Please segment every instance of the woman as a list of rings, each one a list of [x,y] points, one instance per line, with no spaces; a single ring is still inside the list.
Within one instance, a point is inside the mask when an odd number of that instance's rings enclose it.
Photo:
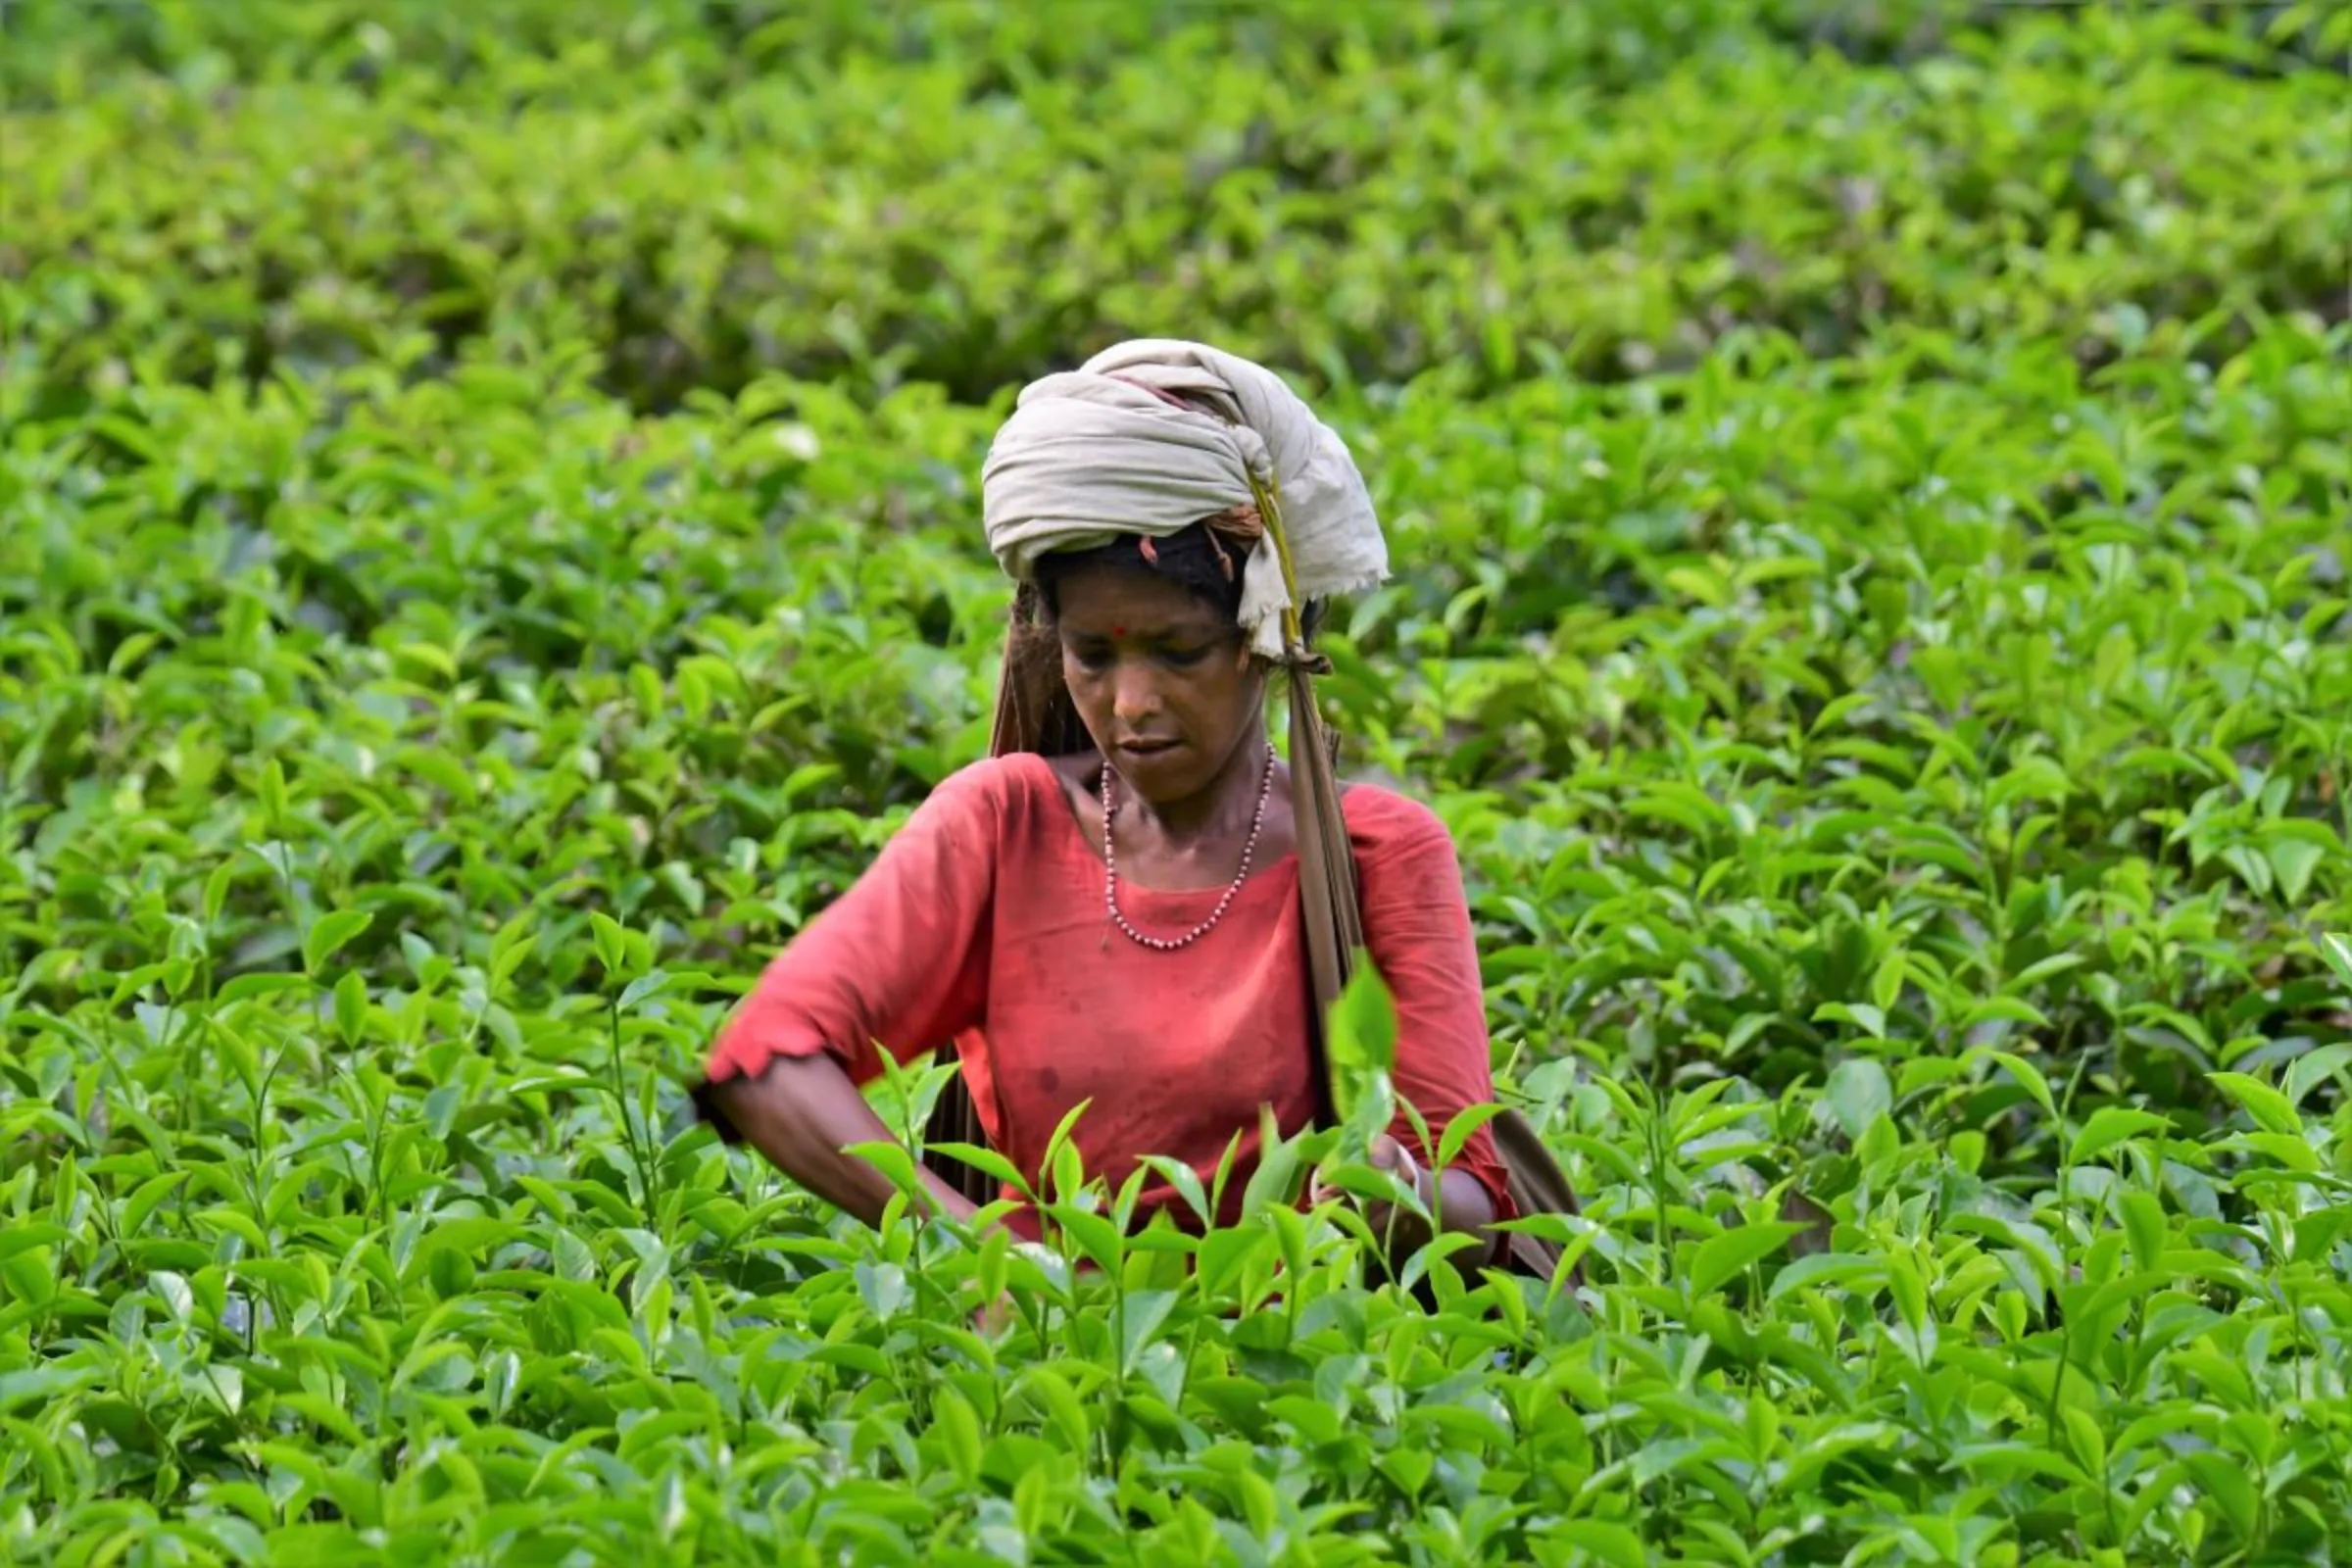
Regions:
[[[775,958],[715,1044],[699,1100],[726,1139],[747,1141],[809,1191],[873,1224],[896,1189],[869,1161],[843,1150],[895,1137],[859,1093],[888,1053],[906,1063],[953,1040],[990,1145],[1035,1182],[1047,1143],[1074,1105],[1088,1103],[1071,1134],[1087,1172],[1118,1189],[1147,1154],[1190,1164],[1206,1190],[1238,1138],[1222,1222],[1231,1222],[1258,1152],[1261,1106],[1286,1137],[1311,1122],[1320,1104],[1290,774],[1266,737],[1270,673],[1310,656],[1284,634],[1326,598],[1384,578],[1386,552],[1361,479],[1343,443],[1267,370],[1201,345],[1146,339],[1029,386],[994,443],[982,477],[989,543],[1019,590],[1001,712],[1043,703],[1052,743],[968,765],[939,785],[859,880]],[[1399,1021],[1393,1076],[1400,1112],[1371,1160],[1408,1184],[1445,1229],[1474,1232],[1514,1215],[1503,1169],[1483,1126],[1443,1173],[1402,1110],[1414,1105],[1436,1137],[1461,1111],[1494,1098],[1480,974],[1453,844],[1434,812],[1394,791],[1356,784],[1340,801],[1357,872],[1365,949],[1393,994]],[[1154,1174],[1136,1212],[1199,1226],[1174,1185]],[[1374,1203],[1374,1228],[1409,1249],[1427,1231]],[[968,1222],[980,1206],[926,1170],[940,1207]],[[1023,1205],[1003,1220],[1020,1241],[1037,1239],[1037,1217]],[[1260,501],[1278,496],[1280,537],[1269,536]]]

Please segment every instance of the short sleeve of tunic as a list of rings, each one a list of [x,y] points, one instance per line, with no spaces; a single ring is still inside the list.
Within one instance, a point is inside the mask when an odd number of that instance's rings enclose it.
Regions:
[[[906,1064],[973,1026],[986,1002],[990,919],[1004,802],[1001,768],[977,762],[938,784],[851,888],[816,914],[770,963],[721,1033],[707,1067],[710,1081],[760,1075],[774,1057],[832,1053],[860,1085],[880,1075],[882,1051]]]

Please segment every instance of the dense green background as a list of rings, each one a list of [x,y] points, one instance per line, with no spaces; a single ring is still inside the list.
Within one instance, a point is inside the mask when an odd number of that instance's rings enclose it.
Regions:
[[[2352,963],[2328,967],[2322,933],[2352,930],[2352,326],[2351,13],[2325,6],[2034,7],[1885,1],[1164,5],[108,3],[16,0],[0,13],[0,1557],[30,1562],[2255,1562],[2320,1561],[2348,1520]],[[905,1227],[876,1242],[684,1123],[678,1089],[739,987],[984,737],[1005,593],[977,532],[977,464],[1018,382],[1131,333],[1200,336],[1279,365],[1356,446],[1401,571],[1336,618],[1329,699],[1355,769],[1412,787],[1454,826],[1485,952],[1499,1082],[1550,1135],[1586,1199],[1582,1292],[1432,1269],[1435,1314],[1359,1281],[1344,1230],[1260,1211],[1184,1281],[1058,1286],[993,1251],[974,1272]],[[1000,1344],[967,1333],[968,1308],[1009,1276],[1029,1312]]]

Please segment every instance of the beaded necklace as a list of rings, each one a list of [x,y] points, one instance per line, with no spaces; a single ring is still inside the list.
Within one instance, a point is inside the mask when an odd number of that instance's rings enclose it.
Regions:
[[[1112,823],[1114,812],[1112,790],[1114,770],[1106,760],[1102,768],[1101,790],[1105,869],[1104,892],[1105,908],[1112,920],[1135,943],[1161,952],[1184,949],[1207,934],[1218,923],[1247,879],[1263,824],[1274,771],[1275,749],[1268,743],[1259,795],[1238,871],[1209,916],[1183,937],[1171,939],[1150,937],[1137,930],[1119,909],[1116,897],[1115,850]]]

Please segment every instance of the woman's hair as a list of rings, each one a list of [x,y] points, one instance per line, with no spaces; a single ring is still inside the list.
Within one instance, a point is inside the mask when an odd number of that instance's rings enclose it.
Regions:
[[[1217,611],[1221,617],[1238,627],[1244,591],[1244,567],[1250,546],[1248,538],[1220,525],[1223,517],[1195,523],[1159,540],[1130,535],[1085,550],[1052,552],[1038,558],[1034,569],[1040,610],[1048,626],[1059,616],[1061,584],[1070,576],[1094,566],[1157,576],[1189,592]],[[1301,610],[1302,632],[1310,644],[1322,617],[1323,603],[1313,600]]]
[[[1048,553],[1037,560],[1034,572],[1048,619],[1059,617],[1061,586],[1068,577],[1095,566],[1159,577],[1195,595],[1238,626],[1243,591],[1241,558],[1235,547],[1216,538],[1205,523],[1195,523],[1172,535],[1157,540],[1127,535],[1103,545],[1082,550]]]

